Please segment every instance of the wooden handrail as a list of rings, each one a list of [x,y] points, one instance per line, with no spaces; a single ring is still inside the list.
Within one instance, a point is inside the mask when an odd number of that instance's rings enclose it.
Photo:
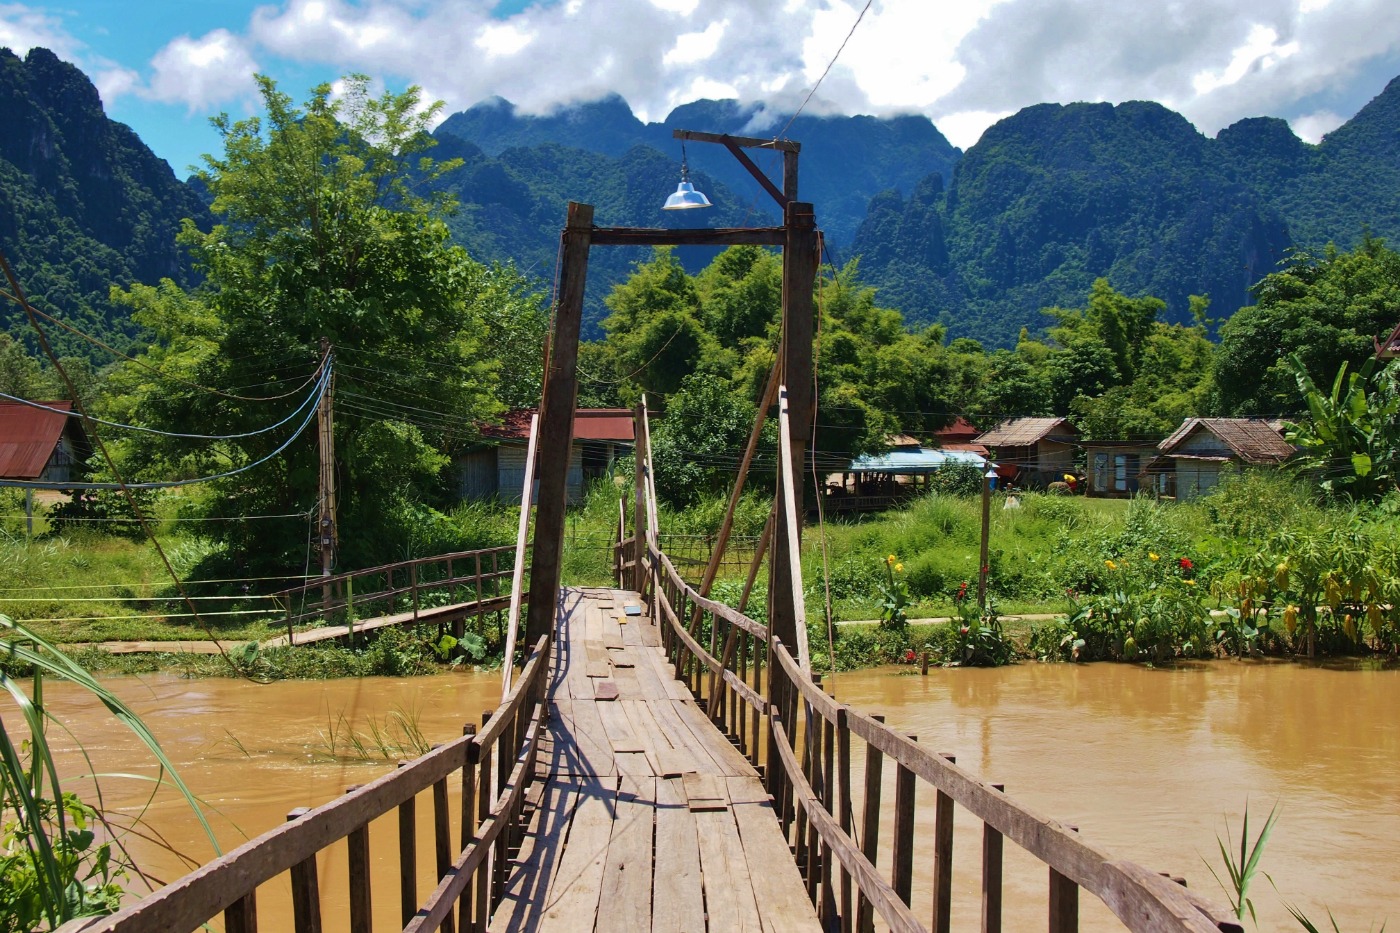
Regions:
[[[914,780],[920,780],[939,791],[939,835],[948,834],[940,879],[951,877],[951,807],[958,804],[982,821],[987,835],[1010,839],[1048,867],[1072,899],[1080,888],[1100,900],[1132,930],[1142,932],[1200,933],[1241,930],[1228,914],[1181,886],[1134,863],[1118,859],[1057,822],[1039,814],[874,717],[841,703],[820,688],[782,641],[769,638],[769,629],[735,610],[705,597],[682,579],[668,555],[653,546],[648,548],[659,622],[663,624],[663,642],[679,676],[701,698],[700,668],[708,673],[711,719],[725,730],[724,698],[737,699],[768,721],[767,762],[782,778],[770,787],[785,832],[797,827],[792,846],[798,859],[809,870],[809,890],[824,912],[835,909],[829,857],[839,863],[843,885],[853,877],[868,907],[879,912],[891,929],[922,930],[908,911],[908,878],[899,866],[912,853]],[[850,834],[841,827],[852,820],[850,796],[851,735],[865,742],[871,756],[890,758],[900,775],[896,804],[910,809],[903,818],[896,814],[894,879],[885,879]],[[768,676],[784,686],[770,703],[732,669],[735,632],[767,646]],[[706,649],[687,624],[688,608],[730,627],[722,659]],[[729,712],[729,732],[742,745],[753,742],[751,756],[757,762],[757,728],[749,737],[734,735],[734,724],[747,724],[743,713]],[[783,720],[797,721],[806,716],[806,738],[799,754]],[[936,929],[945,929],[946,903],[935,914]],[[851,897],[842,888],[842,921]],[[840,787],[839,815],[835,793]]]
[[[528,725],[518,733],[525,741],[512,753],[516,763],[506,789],[484,809],[483,823],[472,828],[470,843],[456,862],[462,885],[454,889],[459,894],[471,877],[462,868],[482,865],[512,812],[518,811],[525,781],[531,776],[542,728],[552,644],[550,635],[541,638],[511,692],[480,731],[445,744],[398,769],[264,833],[111,916],[72,922],[63,928],[64,933],[143,933],[150,930],[192,931],[244,899],[260,885],[306,862],[326,847],[350,836],[378,817],[401,807],[455,772],[475,767],[529,707]],[[429,915],[442,918],[451,908],[455,896],[444,907],[433,906]]]
[[[278,598],[309,590],[318,589],[326,585],[340,583],[346,580],[394,570],[412,565],[467,558],[495,553],[514,553],[516,549],[513,544],[488,548],[455,552],[427,557],[413,558],[408,560],[349,571],[334,576],[310,578],[306,582],[276,592],[271,595]]]

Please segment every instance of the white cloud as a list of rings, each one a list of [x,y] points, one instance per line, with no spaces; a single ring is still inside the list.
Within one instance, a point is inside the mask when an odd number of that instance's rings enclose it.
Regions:
[[[254,90],[253,76],[258,67],[244,41],[225,29],[217,29],[198,38],[181,36],[168,43],[152,59],[153,74],[145,93],[156,100],[183,103],[191,110],[206,110],[250,95]]]
[[[92,75],[92,79],[104,104],[109,105],[118,98],[132,92],[139,90],[141,83],[140,75],[134,70],[118,66],[111,66],[98,71]]]
[[[875,0],[809,104],[811,113],[924,113],[957,145],[967,146],[999,117],[1039,102],[1154,99],[1178,110],[1208,134],[1244,116],[1271,115],[1292,119],[1300,127],[1323,127],[1325,111],[1341,111],[1333,96],[1369,65],[1400,56],[1400,3],[1390,0],[1188,0],[1159,4],[1126,4],[1119,0]],[[244,30],[175,40],[154,59],[149,94],[199,107],[243,93],[254,58],[283,59],[337,73],[362,70],[398,86],[410,82],[435,89],[451,112],[498,94],[532,114],[615,93],[624,97],[642,119],[662,119],[673,106],[699,95],[736,97],[775,112],[796,107],[827,68],[865,4],[860,0],[541,0],[503,19],[486,0],[277,0],[254,11]],[[14,4],[0,7],[0,28],[17,29]],[[113,75],[109,85],[116,94],[131,86],[129,76]],[[52,31],[57,21],[26,19]]]
[[[23,56],[33,47],[46,47],[65,60],[75,60],[81,44],[71,37],[59,18],[43,10],[16,3],[0,3],[0,47],[7,47],[17,54]]]
[[[674,46],[663,55],[662,62],[666,65],[687,65],[705,61],[713,56],[719,48],[728,24],[726,20],[711,23],[704,31],[683,34],[677,37]]]
[[[1326,133],[1330,132],[1345,122],[1345,118],[1326,109],[1294,118],[1290,122],[1293,131],[1300,138],[1311,143],[1318,143]]]

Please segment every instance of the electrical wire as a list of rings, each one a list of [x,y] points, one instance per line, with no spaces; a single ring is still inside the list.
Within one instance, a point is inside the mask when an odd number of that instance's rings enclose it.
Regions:
[[[313,406],[296,431],[272,452],[253,462],[229,471],[190,479],[133,483],[120,482],[106,483],[84,482],[48,482],[21,480],[0,479],[0,487],[7,487],[31,489],[96,490],[168,489],[201,484],[231,477],[251,470],[277,457],[300,437],[317,413],[317,408]],[[326,391],[332,372],[328,366],[324,371],[317,395],[318,400]],[[138,515],[137,519],[144,527],[145,517]]]
[[[0,397],[28,407],[71,418],[85,418],[90,421],[109,427],[174,438],[201,440],[224,441],[252,437],[271,432],[283,426],[295,418],[305,406],[319,401],[321,393],[315,392],[302,402],[287,416],[277,423],[270,426],[243,433],[223,435],[208,435],[165,431],[138,425],[131,425],[107,420],[90,415],[81,415],[78,411],[59,409],[0,391]],[[324,360],[322,366],[327,365]]]

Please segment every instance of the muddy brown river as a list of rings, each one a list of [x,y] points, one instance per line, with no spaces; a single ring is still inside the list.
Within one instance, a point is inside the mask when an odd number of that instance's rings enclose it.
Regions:
[[[1400,919],[1400,671],[1341,670],[1282,663],[1217,662],[1166,671],[1108,664],[1078,666],[1025,664],[997,670],[935,670],[926,678],[899,668],[838,675],[838,699],[887,716],[890,723],[983,776],[1045,815],[1056,817],[1121,857],[1189,878],[1192,887],[1223,903],[1207,862],[1224,877],[1216,839],[1228,830],[1237,838],[1246,803],[1256,827],[1276,802],[1282,814],[1261,863],[1284,896],[1260,876],[1253,891],[1262,930],[1299,929],[1282,906],[1284,897],[1325,927],[1328,907],[1345,933]],[[393,766],[380,753],[374,730],[394,741],[400,720],[413,723],[429,742],[448,741],[499,697],[499,676],[460,673],[431,678],[257,684],[163,676],[107,680],[149,723],[193,789],[215,810],[210,817],[226,849],[281,822],[292,807],[317,805]],[[50,684],[47,703],[87,748],[99,771],[132,771],[138,745],[98,704],[64,685]],[[1045,870],[1008,843],[1006,929],[1044,928]],[[960,811],[955,849],[955,929],[976,928],[980,824]],[[145,818],[176,849],[203,861],[213,852],[186,810],[162,792]],[[147,784],[112,777],[104,782],[106,806],[132,813],[150,792]],[[921,823],[916,859],[916,914],[927,920],[932,842]],[[181,871],[177,857],[135,837],[129,846],[151,873],[168,878]],[[375,881],[376,923],[391,929],[397,920],[396,875]],[[345,868],[332,857],[319,871],[325,898],[345,902]],[[1122,929],[1100,905],[1087,895],[1081,900],[1084,930]],[[278,929],[279,892],[263,888],[258,909],[269,929]],[[932,792],[919,790],[920,811],[932,811]],[[72,754],[70,774],[86,770]],[[14,708],[0,705],[8,724]]]

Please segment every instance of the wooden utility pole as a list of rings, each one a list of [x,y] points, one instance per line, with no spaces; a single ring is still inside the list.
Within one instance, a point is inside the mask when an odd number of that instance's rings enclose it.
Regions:
[[[779,467],[778,488],[779,502],[786,494],[785,485],[789,483],[796,513],[795,533],[790,534],[785,522],[776,521],[770,567],[769,608],[773,634],[792,650],[798,645],[797,620],[801,613],[794,603],[794,590],[790,567],[797,565],[790,556],[800,554],[805,458],[812,435],[814,392],[812,360],[815,317],[813,293],[819,261],[818,240],[812,204],[790,200],[784,207],[785,241],[783,259],[782,362],[790,429],[788,449],[792,470],[786,473]]]
[[[526,643],[532,647],[540,637],[553,630],[561,566],[569,462],[577,391],[576,365],[588,258],[591,244],[593,206],[570,201],[563,241],[558,297],[539,416],[539,475],[529,601],[526,622]]]
[[[333,371],[327,382],[318,406],[318,444],[320,461],[318,474],[319,532],[322,578],[331,577],[338,541],[338,530],[336,526],[336,500],[333,422]],[[330,345],[327,338],[321,337],[320,344],[323,366],[331,367]],[[328,610],[331,603],[330,586],[326,585],[322,591],[323,611]]]

